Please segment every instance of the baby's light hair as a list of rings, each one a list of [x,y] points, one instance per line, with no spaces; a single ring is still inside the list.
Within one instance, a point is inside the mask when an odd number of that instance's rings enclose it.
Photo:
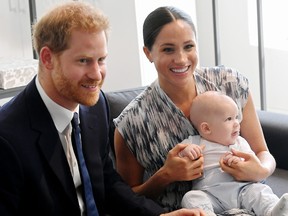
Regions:
[[[190,111],[190,120],[194,127],[199,131],[199,127],[202,122],[209,122],[209,119],[211,119],[211,115],[214,115],[223,111],[223,105],[229,103],[233,103],[237,108],[237,106],[234,100],[230,97],[226,95],[221,92],[215,91],[207,91],[203,93],[196,96],[192,103],[192,105]]]

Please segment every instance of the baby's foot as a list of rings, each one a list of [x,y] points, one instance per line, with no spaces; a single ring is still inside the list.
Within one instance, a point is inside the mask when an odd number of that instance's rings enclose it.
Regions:
[[[272,210],[271,215],[274,216],[288,216],[288,193],[285,193],[280,199],[276,205]]]

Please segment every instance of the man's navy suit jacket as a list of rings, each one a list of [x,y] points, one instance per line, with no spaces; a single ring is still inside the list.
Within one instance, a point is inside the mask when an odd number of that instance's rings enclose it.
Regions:
[[[34,78],[24,90],[12,99],[0,109],[0,216],[8,215],[67,216],[81,215],[73,182],[68,163],[57,130],[49,113],[37,90]],[[164,210],[150,200],[135,195],[129,186],[124,183],[114,169],[112,160],[109,156],[110,147],[108,138],[109,130],[109,107],[102,91],[98,103],[91,107],[80,106],[80,116],[83,151],[89,173],[91,177],[93,192],[100,215],[104,215],[108,213],[112,215],[159,215]]]

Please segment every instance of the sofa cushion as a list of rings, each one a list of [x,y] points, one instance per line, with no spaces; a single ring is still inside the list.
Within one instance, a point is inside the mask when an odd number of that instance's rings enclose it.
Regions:
[[[266,184],[270,186],[273,191],[277,196],[281,197],[284,193],[288,193],[288,170],[277,168],[273,174],[269,177],[267,178],[266,183]]]

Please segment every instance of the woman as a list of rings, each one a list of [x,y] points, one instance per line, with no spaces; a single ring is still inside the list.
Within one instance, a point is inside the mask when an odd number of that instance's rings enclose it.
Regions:
[[[177,155],[187,145],[179,143],[190,135],[198,133],[189,122],[189,109],[194,99],[197,95],[209,90],[220,91],[235,99],[240,110],[241,135],[246,139],[257,156],[235,151],[236,156],[242,157],[246,160],[230,167],[222,160],[221,165],[223,170],[231,174],[238,181],[260,181],[272,174],[275,168],[275,160],[268,150],[248,86],[248,79],[233,69],[223,67],[205,68],[197,68],[198,60],[198,55],[195,26],[189,16],[175,7],[160,7],[149,14],[145,20],[143,28],[144,46],[144,51],[149,61],[154,63],[159,78],[149,86],[136,100],[132,101],[114,122],[116,126],[115,137],[116,163],[117,169],[120,174],[136,193],[142,194],[155,199],[169,210],[180,208],[181,199],[191,186],[191,181],[200,177],[203,170],[203,156],[194,162],[186,157],[181,158]]]

